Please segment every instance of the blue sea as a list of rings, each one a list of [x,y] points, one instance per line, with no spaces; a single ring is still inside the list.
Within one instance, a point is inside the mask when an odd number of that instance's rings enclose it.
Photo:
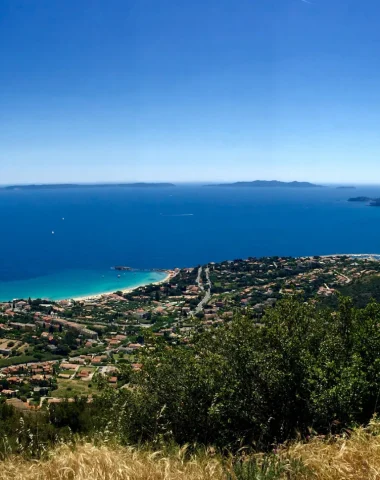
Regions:
[[[380,209],[346,201],[353,196],[380,197],[380,187],[357,187],[354,191],[329,187],[312,189],[208,187],[189,185],[169,188],[108,188],[61,190],[8,191],[0,190],[0,300],[27,297],[42,297],[56,299],[88,295],[130,287],[159,280],[164,276],[161,272],[144,271],[149,269],[194,266],[211,261],[219,261],[250,256],[285,255],[299,256],[306,255],[344,253],[380,253]],[[111,268],[116,265],[125,265],[135,268],[137,272],[127,272],[119,277]]]

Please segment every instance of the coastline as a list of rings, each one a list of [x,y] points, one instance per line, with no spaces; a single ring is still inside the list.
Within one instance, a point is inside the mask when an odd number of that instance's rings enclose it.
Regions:
[[[14,296],[10,296],[9,298],[18,299],[25,299],[29,297],[33,298],[42,298],[56,302],[69,301],[84,302],[97,301],[102,298],[108,297],[112,295],[117,291],[127,294],[132,292],[137,289],[145,286],[154,285],[158,285],[166,283],[176,276],[179,270],[177,269],[172,270],[164,269],[160,271],[166,275],[159,280],[150,279],[146,281],[142,280],[141,283],[123,288],[118,285],[110,289],[110,285],[106,286],[104,285],[105,289],[94,293],[86,293],[77,295],[63,294],[58,297],[51,297],[48,295],[31,295],[27,294]],[[366,258],[374,260],[380,261],[380,253],[335,253],[333,254],[318,255],[319,257],[324,258],[339,256],[345,256],[353,258],[364,259]],[[8,299],[6,300],[0,300],[0,303],[12,301]],[[305,257],[313,258],[313,256],[307,255]],[[292,257],[297,259],[297,256]]]
[[[118,289],[123,293],[130,293],[135,290],[142,287],[150,285],[158,285],[166,283],[178,274],[173,270],[165,270],[166,275],[163,279],[153,282],[137,285],[133,287]],[[99,294],[88,295],[63,299],[62,300],[86,301],[95,300],[115,294],[115,290],[109,291],[98,293]]]
[[[94,299],[106,295],[110,295],[117,291],[127,292],[137,288],[158,282],[166,282],[172,277],[175,271],[170,269],[162,269],[158,273],[152,272],[138,271],[132,275],[127,272],[118,279],[112,270],[101,269],[97,270],[85,270],[68,269],[58,272],[56,272],[51,275],[35,277],[26,280],[5,282],[0,282],[0,303],[31,298],[32,300],[41,298],[47,301],[59,302],[65,300],[81,300],[90,298]]]
[[[123,293],[130,293],[135,290],[141,287],[151,285],[158,285],[166,283],[177,275],[177,272],[174,270],[164,270],[167,275],[161,280],[155,282],[151,282],[133,287],[131,287],[124,289],[118,289]],[[64,300],[84,301],[97,300],[103,297],[106,297],[114,294],[115,291],[108,291],[97,294],[82,296],[70,298]],[[341,254],[336,254],[320,255],[321,258],[324,258],[340,256],[346,256],[356,258],[372,258],[376,260],[378,256],[380,261],[380,254],[364,254],[366,253],[353,254],[339,253]],[[309,257],[312,258],[312,256]]]
[[[324,255],[320,255],[321,258],[327,257],[346,256],[355,258],[357,257],[361,258],[360,257],[366,258],[367,257],[380,257],[380,253],[367,253],[369,254],[363,253],[357,254],[349,253],[345,253],[343,254],[340,253],[336,254],[332,254]]]

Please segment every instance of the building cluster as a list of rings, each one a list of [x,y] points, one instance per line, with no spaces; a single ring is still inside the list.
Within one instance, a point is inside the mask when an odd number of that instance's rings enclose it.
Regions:
[[[380,272],[380,262],[370,258],[355,258],[337,255],[326,257],[307,257],[297,258],[283,257],[249,258],[210,264],[200,267],[174,270],[165,283],[148,285],[126,292],[117,292],[90,298],[52,302],[41,300],[21,299],[0,303],[0,395],[21,408],[40,408],[45,404],[57,402],[79,395],[96,395],[99,378],[104,380],[113,388],[123,388],[122,366],[128,366],[132,372],[138,372],[143,367],[142,352],[147,351],[146,337],[176,345],[191,346],[193,333],[216,328],[232,320],[236,312],[243,312],[259,324],[265,309],[272,307],[280,298],[297,295],[308,301],[314,302],[332,297],[342,288],[365,278],[376,278]]]

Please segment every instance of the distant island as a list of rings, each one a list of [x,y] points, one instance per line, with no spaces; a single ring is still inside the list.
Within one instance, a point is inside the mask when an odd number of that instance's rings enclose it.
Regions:
[[[356,187],[354,186],[339,186],[335,188],[339,189],[356,189]]]
[[[375,198],[375,199],[368,197],[362,196],[358,196],[360,197],[356,197],[350,198],[347,200],[350,202],[357,202],[368,203],[369,206],[376,207],[380,207],[380,198]]]
[[[295,181],[289,182],[275,181],[277,180],[267,181],[258,180],[254,181],[244,181],[232,183],[214,184],[204,185],[207,187],[251,187],[255,188],[260,187],[276,187],[299,188],[321,188],[322,186],[307,182],[301,182]]]
[[[147,183],[142,182],[138,183],[133,183],[109,184],[105,183],[97,184],[41,184],[19,185],[13,185],[1,187],[1,189],[6,190],[36,190],[71,189],[81,189],[85,188],[89,189],[96,188],[154,188],[175,187],[175,185],[171,183]]]
[[[368,202],[372,201],[372,199],[368,197],[362,196],[360,196],[358,197],[349,198],[348,201],[350,202]]]

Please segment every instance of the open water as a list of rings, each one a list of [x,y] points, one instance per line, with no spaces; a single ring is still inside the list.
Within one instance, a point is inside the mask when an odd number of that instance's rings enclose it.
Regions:
[[[181,267],[250,256],[287,255],[295,256],[340,253],[380,253],[380,209],[346,201],[353,196],[380,197],[380,187],[358,187],[354,190],[337,189],[333,187],[311,189],[206,187],[200,186],[177,186],[170,188],[114,188],[63,190],[8,191],[0,190],[0,300],[24,297],[44,297],[55,299],[86,295],[144,284],[161,279],[164,274],[144,269]],[[137,268],[138,272],[121,274],[120,279],[111,268],[116,265],[125,265]]]

